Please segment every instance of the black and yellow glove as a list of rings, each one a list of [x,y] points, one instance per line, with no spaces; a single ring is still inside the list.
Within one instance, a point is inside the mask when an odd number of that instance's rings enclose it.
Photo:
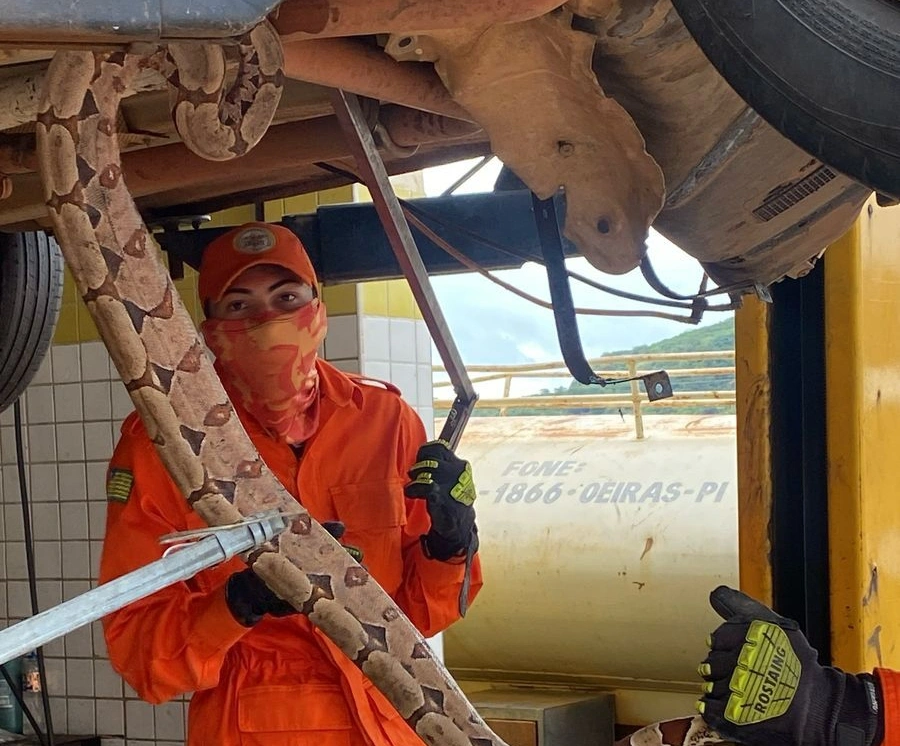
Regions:
[[[232,615],[242,626],[251,627],[258,623],[266,614],[276,617],[288,616],[299,612],[290,604],[277,596],[251,568],[230,575],[225,585],[225,596],[227,605]],[[338,521],[322,522],[322,526],[339,542],[345,531],[344,523]],[[345,550],[359,563],[362,559],[362,553],[359,549],[342,544]]]
[[[453,453],[444,441],[428,442],[419,449],[416,462],[407,474],[412,481],[406,485],[404,492],[407,497],[425,499],[431,522],[431,530],[421,538],[423,549],[427,557],[443,561],[463,556],[477,548],[477,535],[473,505],[476,495],[470,464]]]
[[[698,670],[706,682],[698,708],[706,722],[724,738],[752,746],[877,746],[881,740],[881,697],[877,681],[870,675],[849,675],[838,669],[819,665],[816,652],[809,644],[795,621],[783,617],[739,591],[721,586],[710,594],[711,607],[725,620],[710,636],[710,653]]]

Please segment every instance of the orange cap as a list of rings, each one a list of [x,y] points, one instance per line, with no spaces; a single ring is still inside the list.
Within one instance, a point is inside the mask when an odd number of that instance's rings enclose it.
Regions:
[[[283,267],[293,272],[302,280],[315,287],[317,282],[314,268],[304,247],[295,234],[285,227],[261,222],[251,222],[230,230],[209,243],[204,250],[199,270],[198,293],[202,304],[218,301],[238,276],[250,267],[263,264],[271,264]]]

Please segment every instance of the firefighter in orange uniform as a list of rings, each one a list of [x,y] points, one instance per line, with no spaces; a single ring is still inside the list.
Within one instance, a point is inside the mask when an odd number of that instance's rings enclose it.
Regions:
[[[423,424],[394,387],[343,373],[316,356],[326,330],[326,317],[311,261],[294,233],[280,226],[252,222],[212,240],[203,255],[198,290],[207,318],[201,328],[224,384],[253,443],[284,487],[366,567],[426,637],[439,632],[457,620],[467,554],[477,549],[471,468],[439,442],[427,443]],[[145,700],[157,704],[191,691],[187,746],[420,746],[420,740],[369,680],[304,616],[279,599],[237,558],[116,612],[103,620],[112,665]],[[203,525],[167,474],[139,418],[134,413],[126,420],[107,475],[108,515],[100,578],[103,583],[161,557],[161,535]],[[477,553],[471,564],[470,602],[482,585]]]
[[[709,596],[713,609],[725,620],[708,639],[710,653],[698,669],[706,684],[698,708],[706,722],[726,739],[754,746],[900,746],[900,673],[877,667],[872,674],[851,674],[818,663],[816,650],[811,647],[795,621],[782,616],[737,590],[721,586]]]

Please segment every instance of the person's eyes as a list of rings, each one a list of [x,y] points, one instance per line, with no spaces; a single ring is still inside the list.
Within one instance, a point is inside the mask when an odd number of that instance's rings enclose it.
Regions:
[[[313,298],[312,290],[307,286],[298,286],[297,288],[291,289],[284,289],[278,292],[276,299],[277,305],[283,308],[292,309],[299,308],[308,304]]]
[[[228,302],[226,306],[226,311],[229,313],[237,313],[246,309],[248,305],[245,301],[241,300],[234,300]]]

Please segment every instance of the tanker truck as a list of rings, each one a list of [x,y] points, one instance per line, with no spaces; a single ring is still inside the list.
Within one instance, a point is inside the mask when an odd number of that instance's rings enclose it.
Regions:
[[[443,634],[445,662],[495,731],[513,746],[601,745],[631,727],[691,713],[698,694],[697,663],[705,657],[704,636],[717,625],[706,599],[710,590],[720,584],[738,585],[738,554],[736,432],[734,415],[645,415],[643,438],[637,439],[633,419],[618,415],[475,417],[469,422],[458,451],[475,465],[480,543],[485,585],[466,617]]]

